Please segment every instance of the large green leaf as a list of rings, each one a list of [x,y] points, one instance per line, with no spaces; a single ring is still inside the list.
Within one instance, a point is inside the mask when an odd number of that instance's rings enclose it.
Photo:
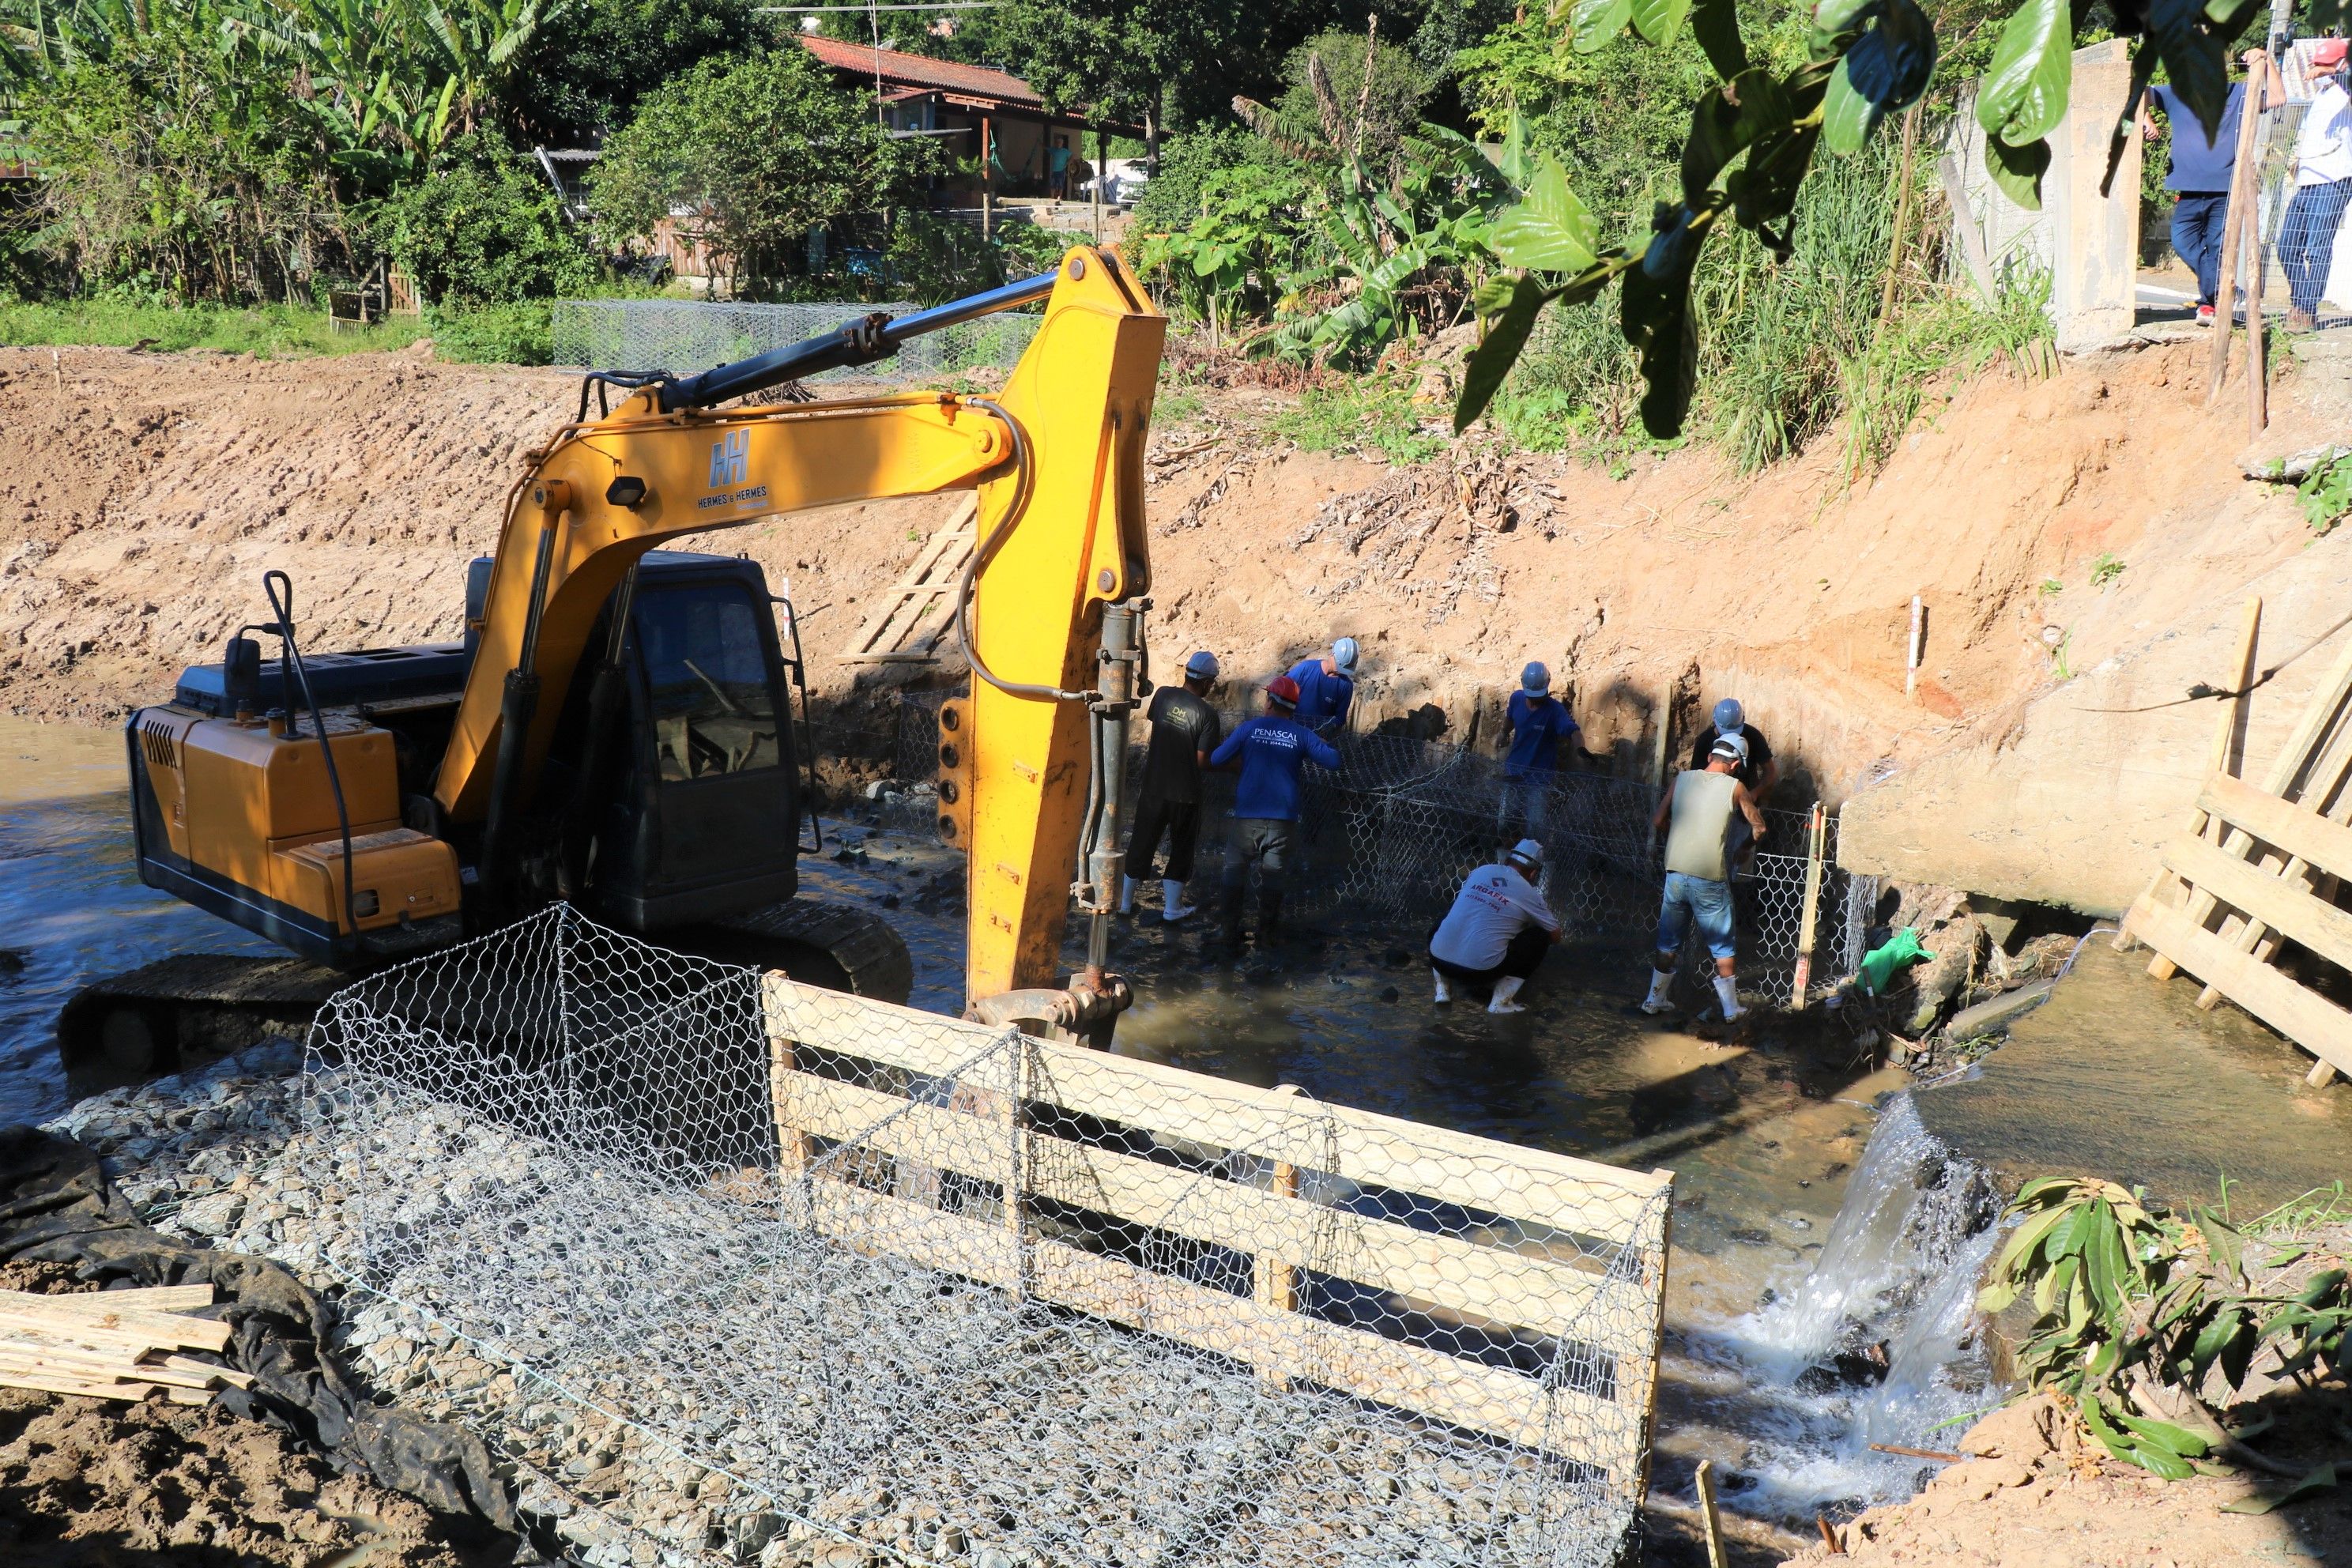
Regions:
[[[1496,257],[1509,266],[1542,271],[1580,272],[1592,266],[1596,258],[1597,221],[1569,186],[1566,173],[1556,154],[1547,153],[1526,185],[1522,200],[1496,218],[1487,243]]]
[[[1690,9],[1691,0],[1630,0],[1631,21],[1637,32],[1652,45],[1664,45],[1678,34]]]
[[[1745,164],[1725,179],[1725,191],[1733,202],[1737,221],[1757,233],[1778,255],[1787,256],[1786,237],[1773,236],[1765,226],[1786,219],[1791,213],[1822,131],[1815,111],[1822,103],[1832,64],[1801,66],[1782,79],[1780,86],[1794,122],[1788,126],[1765,129],[1749,150]]]
[[[1691,13],[1694,35],[1720,79],[1730,80],[1748,66],[1748,51],[1739,29],[1735,0],[1695,0]]]
[[[2134,1416],[2119,1410],[2114,1413],[2116,1422],[2138,1440],[2137,1446],[2144,1449],[2153,1446],[2179,1458],[2191,1458],[2205,1457],[2210,1447],[2205,1438],[2176,1425]]]
[[[1701,205],[1719,173],[1741,152],[1766,135],[1790,132],[1796,117],[1781,84],[1763,68],[1750,68],[1706,93],[1696,107],[1682,156],[1682,182],[1685,204]]]
[[[1990,135],[2004,139],[2013,147],[2022,147],[2053,132],[2065,113],[2071,82],[2072,20],[2067,0],[2023,0],[2006,26],[1978,91],[1976,111],[1979,123]]]
[[[2217,139],[2229,91],[2226,37],[2214,32],[2207,21],[2203,0],[2147,0],[2145,14],[2147,39],[2164,64],[2168,80],[2200,123],[2209,141]]]
[[[1456,436],[1466,430],[1486,410],[1522,352],[1549,293],[1533,277],[1520,275],[1503,310],[1487,321],[1485,339],[1472,351],[1465,363],[1463,388],[1457,402],[1454,424]]]
[[[2030,211],[2042,210],[2041,182],[2050,164],[2051,153],[2046,142],[2038,140],[2021,147],[2009,144],[1997,135],[1987,135],[1985,142],[1985,167],[1997,186],[2017,205]]]
[[[1574,0],[1571,14],[1574,46],[1580,52],[1592,53],[1604,47],[1622,32],[1633,16],[1633,0]]]
[[[2329,1462],[2308,1473],[2291,1487],[2279,1491],[2260,1494],[2224,1505],[2221,1511],[2245,1514],[2264,1514],[2331,1489],[2338,1483],[2335,1465]]]
[[[1686,212],[1670,227],[1657,234],[1643,264],[1627,271],[1622,300],[1622,326],[1626,342],[1638,349],[1645,386],[1640,407],[1645,431],[1658,440],[1680,437],[1695,390],[1697,358],[1697,325],[1690,307],[1690,282],[1706,231],[1690,227]]]
[[[1882,119],[1914,103],[1930,82],[1938,53],[1932,23],[1913,0],[1887,0],[1876,22],[1848,51],[1830,86],[1823,135],[1832,153],[1852,154]]]

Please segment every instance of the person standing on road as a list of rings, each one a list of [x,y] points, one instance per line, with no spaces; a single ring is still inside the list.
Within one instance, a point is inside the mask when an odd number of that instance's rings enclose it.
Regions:
[[[1328,656],[1299,660],[1286,674],[1298,687],[1296,718],[1326,740],[1344,730],[1352,699],[1360,655],[1358,641],[1352,637],[1338,638]]]
[[[1287,858],[1299,813],[1300,774],[1307,760],[1334,771],[1341,764],[1338,751],[1293,717],[1300,699],[1297,684],[1287,676],[1275,678],[1265,688],[1266,713],[1242,722],[1210,755],[1212,767],[1239,767],[1241,776],[1235,792],[1234,829],[1223,874],[1224,897],[1223,936],[1236,949],[1243,942],[1243,899],[1248,874],[1254,865],[1261,873],[1258,938],[1262,946],[1279,932]]]
[[[2176,196],[2170,232],[2173,249],[2197,278],[2197,319],[2208,322],[2214,316],[2225,242],[2228,205],[2245,96],[2245,82],[2230,85],[2215,136],[2208,138],[2199,119],[2175,87],[2164,83],[2150,87],[2137,120],[2144,140],[2152,143],[2169,132],[2172,142],[2165,189]],[[2263,110],[2276,109],[2284,100],[2274,74],[2266,83]],[[2263,51],[2255,48],[2242,57],[2249,71]],[[2147,110],[2152,104],[2165,118],[2161,127]]]
[[[1182,687],[1162,687],[1153,693],[1147,714],[1152,727],[1134,826],[1127,851],[1119,908],[1122,914],[1132,914],[1135,883],[1149,875],[1163,836],[1169,844],[1162,881],[1163,920],[1171,923],[1189,918],[1197,909],[1183,902],[1184,889],[1192,874],[1198,832],[1202,772],[1222,738],[1222,718],[1205,699],[1219,671],[1218,661],[1203,649],[1186,660]]]
[[[1694,920],[1715,962],[1714,987],[1727,1022],[1743,1016],[1737,997],[1734,908],[1729,883],[1734,816],[1741,817],[1759,842],[1767,825],[1748,786],[1736,774],[1748,760],[1745,742],[1737,733],[1718,735],[1712,742],[1705,769],[1684,772],[1669,784],[1654,817],[1654,832],[1665,834],[1664,884],[1649,993],[1642,1010],[1654,1016],[1674,1010],[1669,995],[1676,955]]]
[[[1549,947],[1560,940],[1561,924],[1535,886],[1543,870],[1543,846],[1532,838],[1521,840],[1496,864],[1480,867],[1466,878],[1448,913],[1431,932],[1429,955],[1436,1005],[1452,1003],[1452,983],[1492,985],[1489,1014],[1517,1014],[1528,1010],[1516,997]]]
[[[2276,250],[2289,286],[2290,306],[2285,325],[2290,331],[2310,331],[2316,326],[2316,310],[2325,295],[2337,237],[2347,205],[2352,204],[2352,101],[2346,86],[2347,47],[2344,38],[2324,38],[2315,44],[2311,62],[2313,98],[2298,135],[2294,163],[2294,190],[2282,218]]]
[[[1550,675],[1543,662],[1530,662],[1523,668],[1520,689],[1511,696],[1506,711],[1513,733],[1504,765],[1503,819],[1506,832],[1539,838],[1548,825],[1548,808],[1561,743],[1578,735],[1580,728],[1564,705],[1549,695]]]

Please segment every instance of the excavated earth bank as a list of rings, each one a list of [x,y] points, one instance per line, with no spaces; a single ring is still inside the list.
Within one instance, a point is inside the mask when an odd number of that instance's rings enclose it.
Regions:
[[[2242,410],[2202,407],[2195,347],[2158,345],[2073,362],[2048,380],[1987,374],[1923,419],[1876,480],[1847,489],[1838,439],[1750,479],[1697,449],[1633,459],[1616,475],[1553,457],[1504,454],[1474,442],[1413,468],[1300,451],[1262,433],[1278,394],[1212,390],[1201,413],[1157,430],[1150,479],[1160,650],[1211,646],[1244,684],[1342,632],[1368,642],[1365,713],[1487,741],[1521,661],[1545,658],[1571,696],[1597,763],[1631,773],[1652,769],[1659,705],[1671,703],[1679,736],[1718,695],[1741,695],[1785,759],[1831,801],[1867,795],[1847,822],[1845,857],[1859,868],[2109,911],[2134,893],[2149,849],[2180,816],[2209,752],[2211,706],[2182,692],[2226,673],[2245,591],[2268,596],[2264,662],[2280,664],[2256,709],[2248,754],[2264,755],[2326,663],[2352,579],[2352,542],[2313,539],[2285,491],[2242,475]],[[259,574],[288,569],[310,647],[380,646],[456,635],[465,559],[487,550],[522,456],[577,406],[564,373],[442,365],[411,353],[299,362],[73,349],[0,351],[0,707],[36,718],[105,721],[167,692],[171,677],[260,613]],[[709,537],[708,549],[748,551],[800,605],[823,700],[851,699],[887,678],[835,658],[955,504],[938,498],[845,507]],[[2290,451],[2341,431],[2347,400],[2342,382],[2307,367],[2284,383],[2265,453]],[[1928,610],[1927,650],[1915,700],[1903,696],[1908,603],[1916,592]]]

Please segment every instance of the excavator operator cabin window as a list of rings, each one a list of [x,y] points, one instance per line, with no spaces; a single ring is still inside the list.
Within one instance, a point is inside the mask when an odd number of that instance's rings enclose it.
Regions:
[[[781,757],[764,620],[745,592],[732,584],[712,584],[666,588],[641,595],[635,610],[635,636],[647,685],[659,778],[666,782],[679,782],[774,767]]]

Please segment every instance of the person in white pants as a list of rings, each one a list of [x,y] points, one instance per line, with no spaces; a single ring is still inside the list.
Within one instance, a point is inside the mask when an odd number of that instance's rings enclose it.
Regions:
[[[1469,874],[1447,914],[1431,933],[1430,960],[1436,1005],[1451,1004],[1454,984],[1492,984],[1488,1013],[1504,1015],[1526,1012],[1516,997],[1551,944],[1559,942],[1562,927],[1534,884],[1543,872],[1543,847],[1534,839],[1522,839],[1496,863],[1479,868]]]

